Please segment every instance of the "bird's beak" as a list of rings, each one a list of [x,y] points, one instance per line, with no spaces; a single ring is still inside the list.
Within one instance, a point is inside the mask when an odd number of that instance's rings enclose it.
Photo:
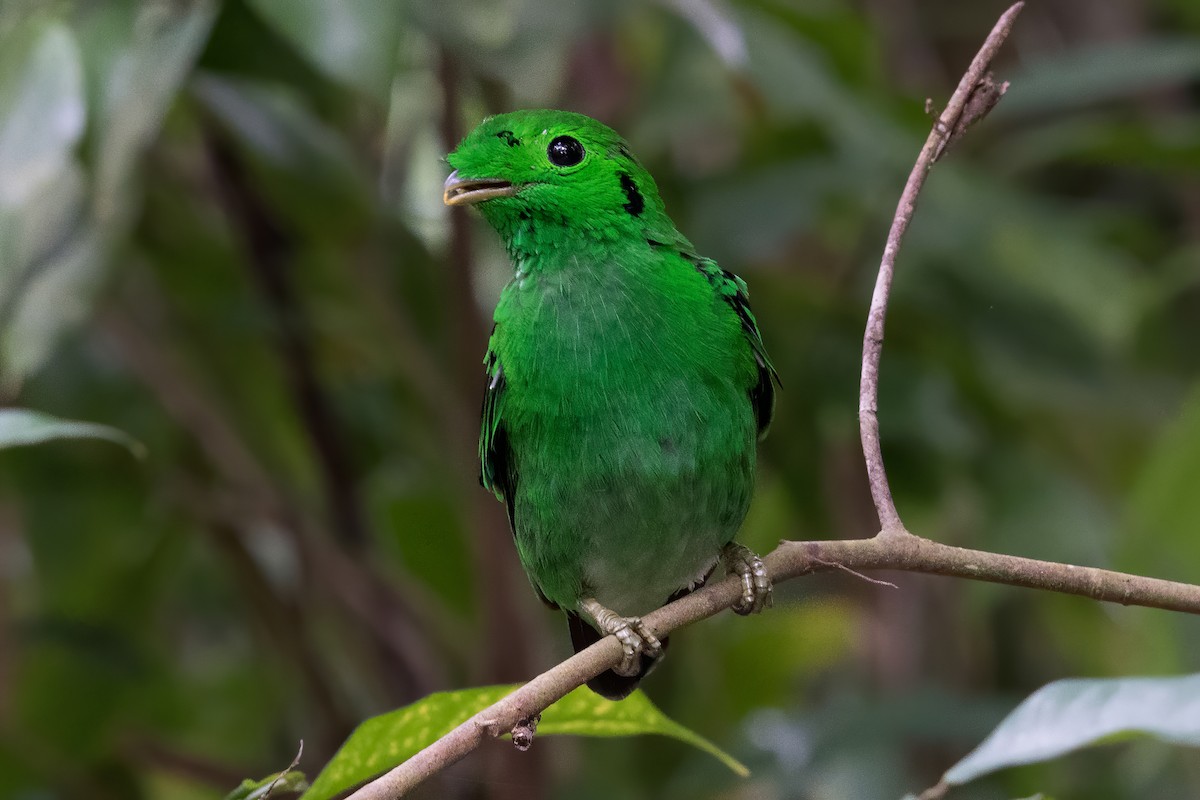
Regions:
[[[469,205],[500,197],[510,197],[516,194],[517,188],[508,181],[497,179],[482,179],[460,178],[456,170],[449,175],[444,184],[443,202],[448,206]]]

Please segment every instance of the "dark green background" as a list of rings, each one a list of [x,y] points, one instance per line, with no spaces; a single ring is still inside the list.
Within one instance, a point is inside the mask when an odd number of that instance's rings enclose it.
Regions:
[[[0,401],[124,428],[149,448],[144,462],[107,443],[60,443],[0,453],[0,798],[218,798],[240,779],[283,768],[304,738],[304,769],[314,774],[357,720],[436,690],[530,677],[568,653],[565,625],[539,605],[520,572],[500,508],[478,485],[473,452],[487,315],[509,271],[495,237],[473,216],[450,218],[441,204],[442,155],[485,114],[530,105],[583,110],[621,129],[658,181],[674,219],[703,252],[745,277],[784,386],[743,541],[767,551],[777,539],[866,537],[875,527],[859,449],[856,414],[862,325],[885,233],[904,179],[928,128],[924,97],[940,107],[1003,5],[945,0],[699,3],[380,0],[145,1],[0,3]],[[884,448],[900,512],[913,531],[947,543],[1200,581],[1200,6],[1190,0],[1032,0],[996,65],[1011,94],[934,172],[902,255],[888,325],[880,401]],[[831,574],[781,586],[774,611],[751,621],[724,615],[673,637],[671,656],[645,687],[667,712],[748,762],[755,776],[742,783],[706,756],[670,741],[542,739],[524,756],[501,744],[474,755],[423,795],[456,798],[894,798],[933,782],[1025,694],[1055,677],[1193,673],[1200,668],[1200,624],[1183,616],[947,579],[893,575],[898,591]],[[1197,753],[1146,743],[1106,748],[980,782],[953,797],[1183,798],[1200,796]],[[41,174],[13,169],[14,141],[45,157]]]

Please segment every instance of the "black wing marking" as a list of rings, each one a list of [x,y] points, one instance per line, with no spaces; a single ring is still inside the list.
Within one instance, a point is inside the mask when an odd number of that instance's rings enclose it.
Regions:
[[[733,273],[723,269],[715,262],[689,252],[681,252],[682,256],[693,265],[709,282],[720,296],[735,312],[754,356],[758,368],[756,384],[749,389],[749,396],[754,410],[759,438],[764,438],[768,432],[774,413],[776,385],[780,385],[779,377],[766,351],[757,322],[749,303],[749,292],[746,282]]]
[[[479,454],[481,462],[480,484],[491,491],[505,504],[512,532],[516,534],[513,498],[515,494],[518,476],[512,456],[508,435],[501,418],[501,403],[506,384],[503,369],[494,350],[489,347],[485,362],[485,376],[486,382],[481,411],[481,428],[479,442]]]

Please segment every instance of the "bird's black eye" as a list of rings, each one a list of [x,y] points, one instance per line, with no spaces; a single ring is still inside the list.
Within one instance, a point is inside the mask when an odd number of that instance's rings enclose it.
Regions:
[[[578,164],[583,160],[585,153],[583,146],[577,139],[569,136],[559,136],[552,140],[547,151],[549,160],[558,167],[568,167]]]

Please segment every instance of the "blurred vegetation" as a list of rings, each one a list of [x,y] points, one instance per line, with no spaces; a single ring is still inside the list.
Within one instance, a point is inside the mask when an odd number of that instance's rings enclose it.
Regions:
[[[765,551],[778,539],[863,537],[875,531],[856,432],[857,377],[865,307],[898,191],[929,126],[924,97],[941,103],[1004,4],[936,0],[664,0],[660,2],[356,0],[0,0],[0,403],[120,428],[147,447],[144,461],[106,443],[62,442],[0,452],[0,798],[219,798],[244,778],[282,769],[305,739],[304,769],[314,775],[358,720],[442,689],[525,679],[567,654],[565,625],[540,607],[519,570],[500,507],[477,486],[473,452],[486,318],[509,269],[491,232],[441,207],[442,155],[486,113],[538,105],[585,111],[621,129],[659,182],[675,220],[702,251],[745,277],[784,387],[743,541]],[[883,363],[880,424],[898,506],[913,532],[968,546],[1200,582],[1200,10],[1191,0],[1032,0],[996,66],[1012,91],[933,173],[900,263]],[[1055,677],[1200,672],[1200,623],[1192,618],[972,583],[902,575],[898,592],[835,575],[792,582],[762,619],[719,618],[681,633],[646,690],[663,710],[747,763],[754,776],[741,781],[704,754],[667,739],[540,739],[529,753],[486,747],[423,792],[427,798],[889,798],[932,783],[1027,693]],[[954,797],[1200,797],[1200,755],[1141,742],[997,774]]]

